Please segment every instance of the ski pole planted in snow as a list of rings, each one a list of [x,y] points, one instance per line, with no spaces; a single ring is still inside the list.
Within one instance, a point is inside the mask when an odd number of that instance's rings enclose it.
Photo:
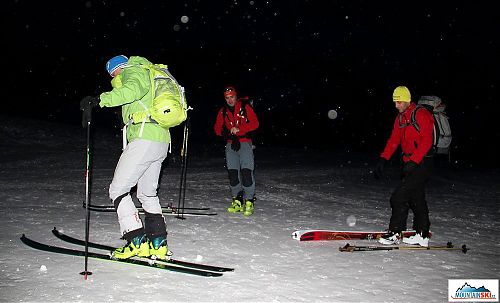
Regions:
[[[180,179],[179,194],[178,209],[181,210],[176,217],[176,218],[180,219],[184,219],[184,211],[185,199],[186,187],[187,171],[188,151],[189,127],[190,121],[189,116],[184,124],[183,141],[181,152],[181,174]]]
[[[84,279],[87,280],[88,275],[92,275],[92,272],[88,271],[88,249],[89,235],[90,213],[90,207],[89,209],[90,201],[90,193],[91,171],[91,124],[90,119],[87,122],[87,142],[86,155],[85,190],[86,219],[85,222],[85,260],[84,271],[79,274],[84,275]]]

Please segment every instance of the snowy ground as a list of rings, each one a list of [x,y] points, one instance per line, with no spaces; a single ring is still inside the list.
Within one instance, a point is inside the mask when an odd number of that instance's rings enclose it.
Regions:
[[[443,244],[450,240],[457,245],[466,244],[472,249],[466,254],[455,251],[407,251],[347,253],[337,251],[346,241],[308,243],[291,240],[291,233],[297,229],[377,230],[386,228],[390,213],[388,198],[398,179],[395,164],[384,180],[376,181],[370,172],[376,155],[344,153],[317,153],[256,148],[258,167],[256,173],[258,197],[256,213],[250,218],[225,212],[229,202],[222,150],[213,157],[191,155],[185,206],[205,206],[218,213],[216,217],[190,217],[185,220],[167,217],[170,247],[177,259],[234,267],[235,271],[218,278],[205,278],[89,259],[89,268],[93,273],[86,282],[80,274],[84,266],[84,259],[37,251],[22,244],[19,238],[23,233],[39,241],[76,248],[55,238],[50,232],[55,226],[69,234],[84,237],[85,210],[81,207],[84,197],[84,164],[85,132],[78,128],[38,122],[8,121],[0,129],[2,140],[0,147],[0,214],[1,222],[0,245],[0,302],[107,302],[118,301],[161,302],[165,301],[252,302],[447,302],[448,279],[499,279],[500,238],[499,215],[500,177],[498,171],[440,168],[427,189],[433,235],[432,244]],[[92,204],[108,204],[107,191],[120,150],[120,138],[98,134],[95,145]],[[115,213],[94,213],[91,218],[91,240],[112,245],[121,245]],[[163,204],[178,202],[179,165],[170,160],[164,171],[160,193]],[[355,216],[356,224],[350,227],[346,219]],[[351,242],[359,244],[374,244],[368,241]]]

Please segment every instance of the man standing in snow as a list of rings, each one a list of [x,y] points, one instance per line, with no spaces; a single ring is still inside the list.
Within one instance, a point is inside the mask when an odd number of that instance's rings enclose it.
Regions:
[[[217,136],[222,136],[226,142],[225,153],[230,185],[232,196],[232,203],[228,210],[229,213],[242,212],[246,216],[252,215],[254,210],[255,192],[254,163],[253,145],[249,134],[258,128],[259,124],[257,117],[247,98],[238,99],[235,87],[226,87],[224,91],[224,96],[227,104],[219,110],[214,127],[214,130]]]
[[[407,87],[399,86],[394,90],[393,99],[395,106],[399,112],[395,120],[392,132],[375,170],[375,177],[379,178],[383,171],[385,164],[400,145],[402,150],[403,169],[402,180],[391,196],[390,201],[392,212],[388,233],[378,240],[383,244],[399,244],[401,240],[408,244],[417,244],[421,246],[428,246],[430,224],[427,203],[425,199],[425,184],[431,173],[433,162],[432,153],[434,120],[432,114],[425,109],[419,110],[415,103],[411,102],[411,94]],[[414,217],[414,227],[417,234],[411,237],[402,239],[402,234],[406,227],[409,208],[413,209]],[[411,119],[414,110],[415,122]]]
[[[147,257],[151,256],[165,260],[168,252],[166,225],[157,193],[159,177],[162,164],[167,155],[170,141],[170,134],[168,130],[161,127],[155,123],[145,123],[133,124],[130,118],[132,114],[145,109],[151,107],[153,96],[150,92],[152,86],[149,71],[142,65],[152,65],[147,59],[136,56],[128,58],[121,55],[112,58],[107,62],[106,69],[113,78],[111,82],[113,90],[103,93],[98,97],[87,96],[80,102],[80,107],[83,111],[83,126],[87,125],[93,108],[98,106],[103,107],[121,107],[123,120],[126,133],[126,143],[117,165],[109,190],[109,195],[116,210],[122,236],[128,242],[125,246],[117,249],[113,254],[115,258],[124,259],[136,256]],[[143,225],[131,196],[130,191],[133,186],[137,186],[137,197],[141,203],[145,213],[145,221]]]

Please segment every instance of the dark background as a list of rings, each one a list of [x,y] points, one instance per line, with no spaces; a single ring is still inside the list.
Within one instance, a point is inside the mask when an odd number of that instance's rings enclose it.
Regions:
[[[412,4],[393,1],[58,1],[10,1],[5,6],[2,30],[4,34],[3,87],[2,115],[30,117],[76,125],[80,123],[79,100],[87,95],[96,95],[111,88],[104,64],[109,58],[118,54],[143,56],[154,62],[167,64],[173,74],[186,89],[188,101],[195,109],[192,113],[192,142],[201,149],[209,149],[223,143],[213,135],[212,127],[218,108],[224,104],[222,89],[227,84],[234,84],[241,94],[251,96],[262,124],[254,140],[257,146],[279,146],[312,150],[359,151],[373,152],[374,161],[385,144],[397,113],[391,98],[393,89],[399,85],[409,86],[414,102],[422,95],[435,94],[446,103],[454,137],[451,154],[454,165],[498,167],[498,142],[500,138],[497,124],[499,71],[499,15],[489,2],[413,1]],[[113,109],[102,109],[95,117],[97,130],[114,129],[120,134],[121,122]],[[333,108],[339,113],[337,120],[329,120],[326,113]],[[180,20],[183,15],[190,19],[185,23]]]

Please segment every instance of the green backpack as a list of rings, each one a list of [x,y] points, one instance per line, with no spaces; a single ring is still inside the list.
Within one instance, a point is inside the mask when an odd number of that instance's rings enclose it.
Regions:
[[[189,108],[185,99],[184,91],[184,87],[180,86],[174,77],[170,73],[166,65],[160,64],[155,64],[151,65],[140,65],[149,71],[151,82],[152,104],[149,108],[141,102],[141,105],[144,107],[144,111],[140,111],[132,114],[131,117],[134,123],[142,123],[146,122],[159,124],[162,127],[168,129],[179,125],[187,119],[187,112]]]

